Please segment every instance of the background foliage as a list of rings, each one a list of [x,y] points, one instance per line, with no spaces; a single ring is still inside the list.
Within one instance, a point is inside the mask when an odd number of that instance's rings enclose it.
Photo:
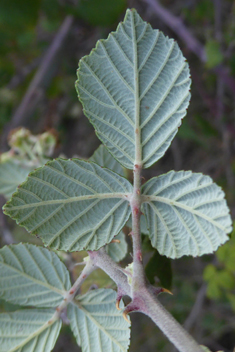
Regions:
[[[152,168],[143,172],[146,181],[151,177],[173,170],[190,170],[204,173],[212,177],[225,191],[233,219],[235,218],[235,141],[234,102],[235,86],[235,3],[229,0],[201,0],[197,1],[181,0],[167,0],[162,2],[167,12],[161,13],[162,9],[155,0],[99,0],[39,0],[31,2],[24,0],[13,1],[1,0],[0,5],[0,116],[1,148],[2,153],[10,149],[7,143],[7,134],[14,128],[23,126],[31,130],[33,134],[40,134],[46,131],[52,131],[57,141],[56,149],[48,154],[54,157],[63,154],[69,157],[77,156],[88,159],[99,144],[93,128],[84,116],[74,88],[75,76],[78,60],[90,51],[98,39],[106,37],[110,30],[114,30],[118,22],[123,17],[126,7],[135,7],[143,18],[169,36],[177,40],[190,65],[192,80],[192,95],[190,107],[177,136],[165,156]],[[157,252],[152,250],[151,245],[144,233],[143,225],[143,244],[145,252],[146,271],[151,282],[155,281],[172,290],[174,296],[161,296],[164,304],[195,338],[213,350],[232,351],[235,344],[235,254],[234,233],[231,241],[219,249],[216,254],[196,259],[185,257],[171,262],[159,256]],[[174,351],[154,325],[146,318],[135,314],[132,319],[133,325],[131,351]],[[35,243],[35,238],[28,236],[22,228],[15,227],[14,223],[0,214],[1,245],[12,242],[26,241]],[[65,326],[54,350],[58,352],[64,350],[79,351],[68,328]],[[61,256],[68,267],[72,269],[73,276],[77,277],[78,267],[73,268],[72,262],[83,254],[76,253],[69,256],[61,252]],[[112,283],[104,275],[100,277],[94,273],[94,281],[90,283],[99,287],[112,287]],[[16,309],[11,304],[1,303],[1,310],[10,311]],[[34,163],[41,162],[37,153]],[[172,27],[174,20],[178,21],[176,28]],[[0,163],[0,176],[4,165]],[[1,197],[1,205],[6,201]]]

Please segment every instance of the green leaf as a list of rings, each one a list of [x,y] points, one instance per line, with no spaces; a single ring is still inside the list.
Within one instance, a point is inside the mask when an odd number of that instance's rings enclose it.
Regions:
[[[218,42],[215,40],[210,40],[206,43],[205,48],[207,59],[207,60],[206,64],[208,68],[212,68],[220,64],[223,60],[223,56],[221,51],[219,42]]]
[[[78,306],[70,304],[68,307],[68,317],[70,321],[71,327],[78,344],[82,347],[82,352],[107,352],[114,351],[116,352],[127,351],[129,345],[130,333],[129,324],[122,318],[122,312],[118,311],[115,306],[116,296],[116,292],[109,289],[100,289],[91,291],[78,299]]]
[[[173,258],[178,258],[184,255],[198,256],[215,251],[219,246],[228,240],[227,234],[232,230],[231,223],[231,219],[227,205],[224,199],[224,193],[219,186],[214,183],[210,177],[202,174],[182,171],[178,172],[171,171],[168,173],[152,179],[143,185],[144,210],[150,230],[150,237],[153,247],[157,248],[160,254]]]
[[[11,197],[12,195],[16,190],[19,184],[21,184],[26,178],[29,173],[32,169],[32,168],[25,167],[21,165],[19,165],[9,160],[10,161],[0,162],[0,194],[4,195],[7,199]]]
[[[69,273],[67,269],[56,254],[44,248],[29,244],[17,244],[3,247],[0,251],[0,270],[1,274],[0,279],[0,297],[12,303],[25,306],[48,307],[54,307],[58,305],[62,302],[64,293],[71,287]]]
[[[147,264],[145,268],[145,272],[147,277],[151,284],[155,284],[155,277],[159,278],[160,283],[163,287],[167,289],[171,289],[172,281],[172,275],[171,262],[169,258],[160,255],[157,250],[155,250],[152,257],[150,259]]]
[[[110,243],[106,248],[106,250],[109,255],[114,261],[118,262],[120,261],[126,256],[128,247],[125,237],[125,234],[121,231],[115,238],[115,239],[120,241],[120,243]]]
[[[170,39],[157,30],[153,30],[151,26],[142,20],[135,10],[128,10],[123,22],[119,24],[117,31],[110,34],[107,40],[100,40],[89,56],[82,58],[79,65],[76,87],[79,97],[83,105],[85,114],[94,126],[98,136],[118,161],[127,168],[132,169],[136,163],[142,163],[145,168],[150,166],[163,156],[176,133],[186,112],[190,96],[189,89],[190,85],[189,68],[176,42]]]
[[[124,222],[126,222],[130,214],[130,208],[128,205],[127,197],[132,190],[132,186],[127,180],[107,169],[100,168],[97,164],[76,159],[68,160],[58,159],[47,163],[44,167],[38,169],[30,174],[26,182],[21,185],[17,192],[13,197],[4,207],[5,213],[17,221],[17,223],[24,227],[33,234],[38,234],[46,245],[54,249],[74,251],[85,249],[96,250],[108,243],[121,231]]]
[[[0,352],[50,352],[53,348],[60,332],[61,325],[61,321],[52,319],[54,311],[50,310],[21,310],[16,312],[0,314]]]
[[[104,146],[104,145],[101,144],[89,160],[96,163],[101,166],[109,169],[122,176],[124,176],[124,172],[123,168],[119,162],[117,162]]]

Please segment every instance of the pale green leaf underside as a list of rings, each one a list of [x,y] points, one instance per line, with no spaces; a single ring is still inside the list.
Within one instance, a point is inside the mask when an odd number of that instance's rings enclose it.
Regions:
[[[109,170],[102,168],[95,163],[87,162],[77,159],[67,160],[57,159],[47,163],[44,167],[36,170],[30,174],[26,182],[24,182],[9,202],[4,206],[5,213],[9,215],[33,234],[38,234],[43,241],[45,245],[55,249],[74,251],[84,249],[95,250],[110,242],[114,236],[119,233],[130,214],[130,209],[126,196],[132,192],[132,185],[125,179]]]
[[[101,166],[109,169],[122,176],[124,176],[124,172],[123,168],[119,162],[117,162],[104,146],[104,145],[101,144],[97,149],[89,160],[96,163]]]
[[[122,312],[118,311],[115,306],[116,298],[116,292],[109,289],[100,289],[98,290],[94,290],[89,292],[80,298],[79,297],[78,306],[70,304],[68,308],[68,318],[69,318],[72,330],[77,340],[77,342],[81,347],[83,352],[116,352],[127,351],[129,345],[130,333],[129,324],[122,318]]]
[[[186,255],[198,256],[215,251],[219,246],[228,240],[227,234],[231,232],[231,219],[227,205],[224,196],[224,192],[212,180],[209,176],[205,176],[201,174],[183,171],[177,172],[172,171],[167,174],[152,179],[145,184],[142,188],[144,200],[144,211],[147,218],[147,222],[150,232],[150,238],[153,246],[158,249],[159,253],[172,258],[177,258]]]
[[[120,241],[120,243],[109,243],[111,244],[107,245],[106,250],[109,255],[114,261],[118,262],[122,260],[126,255],[127,254],[128,246],[125,238],[125,234],[121,231],[115,238],[115,239]]]
[[[49,310],[37,310],[23,310],[11,313],[6,313],[0,314],[0,352],[50,352],[54,346],[61,328],[61,321],[56,321],[49,325],[48,322],[52,317],[55,311]]]
[[[17,244],[3,247],[0,251],[0,297],[12,303],[24,306],[47,307],[55,307],[61,303],[63,299],[63,295],[71,286],[69,274],[68,270],[55,253],[51,252],[44,248],[29,244]]]
[[[7,199],[11,197],[12,195],[16,190],[18,185],[22,183],[26,178],[28,174],[28,173],[33,169],[25,166],[19,165],[11,161],[7,161],[5,162],[0,163],[0,194],[4,195]]]
[[[100,40],[90,55],[81,59],[78,71],[78,80],[76,84],[77,91],[84,108],[84,112],[94,126],[98,136],[118,161],[127,168],[133,169],[135,163],[136,149],[138,149],[144,167],[149,167],[164,154],[177,131],[181,123],[181,119],[185,116],[190,97],[189,89],[190,83],[189,68],[176,42],[157,30],[153,30],[151,26],[142,20],[135,10],[128,10],[123,23],[119,24],[117,31],[110,34],[107,40]],[[140,146],[136,137],[140,131]]]

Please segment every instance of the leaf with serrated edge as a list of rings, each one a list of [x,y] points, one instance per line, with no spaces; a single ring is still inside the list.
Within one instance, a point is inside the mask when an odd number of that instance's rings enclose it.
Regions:
[[[150,166],[164,155],[176,133],[186,112],[190,97],[189,87],[190,83],[189,68],[176,42],[157,30],[153,30],[151,26],[142,20],[135,9],[127,11],[124,21],[118,25],[117,30],[109,35],[108,39],[99,41],[91,53],[80,60],[76,85],[78,95],[83,105],[84,112],[94,126],[97,134],[100,139],[119,162],[127,168],[132,169],[136,163],[141,164],[146,168]]]
[[[19,184],[21,184],[26,178],[28,174],[33,168],[25,167],[21,165],[19,165],[11,161],[7,161],[5,162],[0,163],[0,194],[4,195],[7,199],[11,197],[12,195],[16,190]]]
[[[132,191],[132,185],[124,178],[107,169],[101,167],[94,163],[75,159],[69,160],[57,159],[47,163],[44,167],[38,169],[31,173],[26,181],[20,187],[9,202],[4,207],[5,213],[17,221],[17,223],[24,227],[33,234],[38,234],[46,246],[55,249],[74,251],[85,249],[90,250],[96,250],[108,243],[121,231],[124,222],[126,222],[130,214],[130,209],[127,198]]]
[[[105,167],[117,173],[122,176],[124,176],[124,172],[123,168],[119,162],[117,162],[104,146],[104,145],[101,144],[90,158],[89,160],[96,163],[101,166],[104,167]]]
[[[0,314],[0,352],[50,352],[53,348],[58,337],[61,327],[61,321],[57,320],[49,321],[53,318],[54,310],[30,310],[21,310],[16,312]]]
[[[129,345],[130,333],[129,324],[122,318],[122,312],[118,311],[115,306],[116,298],[116,292],[109,289],[100,289],[98,290],[93,290],[79,298],[77,305],[71,304],[68,307],[68,317],[70,321],[71,328],[76,338],[77,342],[81,347],[83,352],[122,352],[127,351]]]
[[[114,261],[118,262],[120,261],[126,256],[128,247],[125,237],[125,234],[121,231],[115,238],[115,240],[119,240],[121,242],[119,243],[109,243],[111,244],[107,245],[106,250],[109,255]]]
[[[195,173],[182,171],[178,172],[171,171],[168,173],[152,179],[146,183],[142,187],[144,206],[144,211],[147,217],[147,222],[150,229],[150,237],[153,247],[157,248],[160,254],[173,258],[178,258],[184,255],[198,256],[215,251],[219,246],[228,240],[227,234],[231,232],[231,219],[227,205],[224,197],[224,193],[219,186],[216,185],[209,176],[205,176],[199,173]]]
[[[69,273],[66,267],[60,260],[56,254],[44,248],[29,244],[18,244],[3,247],[0,251],[0,297],[9,302],[25,306],[46,307],[55,307],[62,302],[64,294],[71,286]]]

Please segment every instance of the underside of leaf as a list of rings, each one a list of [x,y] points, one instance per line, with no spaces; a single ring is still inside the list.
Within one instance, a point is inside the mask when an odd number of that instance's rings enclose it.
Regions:
[[[29,244],[17,244],[3,247],[0,251],[0,297],[12,303],[24,306],[49,307],[55,307],[62,302],[64,293],[71,287],[70,279],[68,270],[60,260],[56,254],[44,248]]]
[[[31,173],[26,181],[18,189],[11,199],[4,207],[5,213],[9,215],[33,234],[39,235],[46,246],[55,249],[74,251],[85,249],[96,250],[108,243],[121,231],[123,224],[128,218],[130,214],[130,210],[127,199],[132,190],[132,186],[127,180],[111,171],[103,168],[92,162],[87,162],[77,159],[68,160],[58,159],[47,163],[47,164]]]
[[[77,342],[81,347],[83,352],[126,352],[129,345],[130,333],[129,324],[122,318],[122,312],[118,311],[115,306],[116,298],[116,292],[109,289],[101,289],[97,290],[94,290],[87,293],[78,300],[78,305],[74,305],[70,304],[68,308],[68,316],[70,320],[72,330],[77,340]]]
[[[189,90],[190,84],[189,68],[176,42],[157,30],[153,30],[151,26],[142,20],[135,10],[128,10],[124,20],[118,27],[116,31],[111,33],[107,40],[100,40],[91,54],[81,59],[78,71],[78,80],[76,84],[77,91],[84,108],[84,112],[94,126],[98,136],[118,161],[131,170],[137,162],[142,164],[145,168],[150,166],[160,158],[168,148],[181,123],[181,119],[185,116],[190,96]]]
[[[51,310],[22,310],[12,313],[6,313],[0,314],[0,352],[50,352],[53,348],[57,339],[61,326],[61,321],[57,320],[50,323],[49,322],[55,312]]]
[[[228,240],[227,234],[231,232],[231,219],[227,205],[224,197],[224,193],[219,186],[216,185],[209,176],[205,176],[201,174],[181,171],[179,172],[170,171],[169,173],[152,179],[143,186],[144,211],[147,218],[147,225],[150,231],[150,238],[153,246],[158,249],[159,253],[172,258],[177,258],[186,255],[198,256],[215,251],[219,246]]]

